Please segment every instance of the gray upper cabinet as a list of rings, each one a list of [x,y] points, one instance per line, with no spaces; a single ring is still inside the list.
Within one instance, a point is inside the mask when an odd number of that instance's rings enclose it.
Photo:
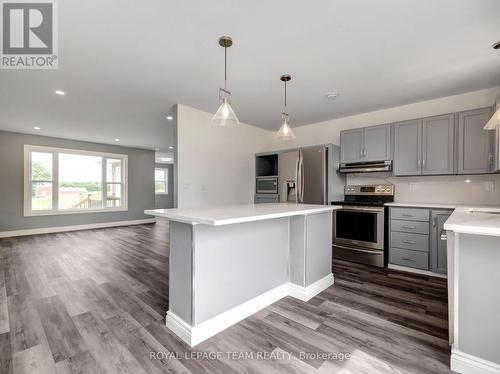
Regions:
[[[340,136],[341,144],[341,163],[351,162],[382,161],[392,159],[391,138],[391,124],[355,129],[342,131]]]
[[[393,172],[395,176],[417,175],[421,174],[421,169],[422,135],[422,120],[418,119],[419,120],[413,120],[401,122],[394,125],[394,159]]]
[[[447,272],[447,249],[446,232],[443,226],[446,221],[453,212],[450,210],[431,210],[431,222],[432,226],[431,230],[430,247],[430,270],[437,273],[446,274]]]
[[[495,132],[483,129],[486,124],[491,117],[492,113],[491,107],[458,113],[458,174],[472,174],[489,173],[493,170]]]
[[[423,175],[433,175],[454,174],[454,143],[455,115],[452,114],[438,116],[425,118],[422,121],[423,132],[422,135],[422,157],[421,162]]]
[[[361,162],[363,157],[364,129],[360,128],[356,129],[341,131],[340,137],[341,147],[341,163],[352,162]]]
[[[445,115],[401,122],[394,125],[394,175],[399,176],[426,175],[441,175],[454,173],[454,135],[455,123],[453,114]]]
[[[364,153],[363,161],[383,161],[392,159],[391,144],[391,125],[381,125],[364,128]]]

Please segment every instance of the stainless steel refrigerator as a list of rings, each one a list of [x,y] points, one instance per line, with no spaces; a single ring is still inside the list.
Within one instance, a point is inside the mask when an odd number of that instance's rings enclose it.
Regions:
[[[280,202],[293,202],[309,204],[321,204],[325,205],[329,204],[328,197],[328,148],[324,146],[318,147],[310,147],[288,152],[279,153],[279,173],[278,177]]]

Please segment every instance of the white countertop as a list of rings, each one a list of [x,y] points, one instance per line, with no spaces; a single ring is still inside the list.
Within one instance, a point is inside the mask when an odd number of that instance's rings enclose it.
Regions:
[[[445,223],[443,228],[446,230],[461,233],[484,235],[500,236],[500,208],[487,208],[479,207],[467,208],[461,207],[456,209]]]
[[[392,203],[388,203],[384,204],[387,206],[400,207],[405,207],[424,208],[447,209],[456,209],[461,204],[451,204],[429,203],[408,203],[394,202],[390,202]]]
[[[424,208],[435,209],[451,209],[453,210],[459,208],[464,208],[491,209],[500,209],[500,206],[490,205],[478,205],[457,203],[453,204],[449,203],[430,203],[420,202],[416,203],[394,202],[389,203],[385,203],[385,206],[402,207]]]
[[[214,207],[202,208],[158,209],[152,210],[145,210],[145,214],[169,219],[175,221],[192,224],[203,224],[216,226],[247,222],[270,219],[300,215],[307,215],[328,212],[341,208],[342,206],[287,203],[268,203],[264,204],[259,204],[237,205]]]

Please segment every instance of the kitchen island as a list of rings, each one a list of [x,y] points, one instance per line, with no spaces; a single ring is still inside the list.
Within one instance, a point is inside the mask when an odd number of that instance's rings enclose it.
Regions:
[[[286,203],[271,203],[273,204],[241,205],[207,208],[166,209],[146,210],[146,214],[170,220],[169,295],[169,308],[166,318],[166,326],[189,345],[194,346],[247,317],[286,296],[290,296],[306,301],[333,284],[331,240],[332,236],[332,211],[341,207],[332,206]]]
[[[500,208],[468,208],[458,207],[444,225],[448,238],[448,291],[451,353],[451,370],[460,373],[500,373],[500,325],[499,321],[500,295]]]

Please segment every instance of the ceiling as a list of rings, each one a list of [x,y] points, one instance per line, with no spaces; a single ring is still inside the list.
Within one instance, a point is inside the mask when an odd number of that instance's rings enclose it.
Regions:
[[[218,36],[225,34],[233,36],[234,44],[228,51],[228,69],[229,87],[233,93],[233,106],[241,121],[272,130],[279,129],[283,90],[279,76],[289,72],[293,78],[289,84],[288,101],[292,125],[305,124],[398,105],[500,85],[500,50],[492,50],[491,45],[500,39],[500,1],[496,0],[359,0],[273,1],[255,0],[181,1],[151,0],[144,2],[126,0],[59,0],[59,69],[54,71],[0,71],[0,129],[33,133],[33,126],[42,127],[38,134],[109,143],[120,137],[120,145],[144,147],[167,152],[173,143],[172,123],[164,118],[177,102],[214,113],[218,105],[218,89],[223,82],[223,50],[217,44]],[[328,91],[339,91],[339,97],[333,101],[324,97]],[[56,89],[65,90],[66,96],[54,95]]]

